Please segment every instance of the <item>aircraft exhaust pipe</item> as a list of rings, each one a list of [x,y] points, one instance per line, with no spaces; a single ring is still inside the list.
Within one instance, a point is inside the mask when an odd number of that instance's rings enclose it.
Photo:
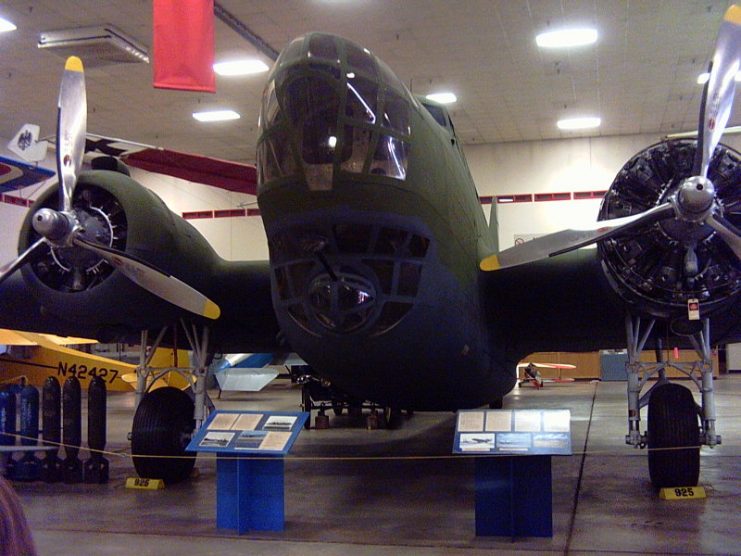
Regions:
[[[109,478],[109,461],[101,455],[106,443],[107,409],[106,404],[107,396],[105,382],[99,377],[95,377],[91,380],[88,390],[88,445],[91,451],[90,458],[84,463],[84,482],[96,484],[107,483]]]
[[[25,446],[33,446],[38,443],[39,427],[39,392],[35,387],[29,384],[24,387],[21,391],[20,398],[20,426],[21,444]],[[16,464],[13,479],[20,481],[34,481],[39,479],[40,475],[40,462],[38,457],[31,451],[24,454],[20,461]]]
[[[56,377],[50,376],[45,381],[42,392],[42,428],[43,439],[53,446],[58,446],[61,440],[61,387]],[[46,452],[41,464],[41,479],[49,484],[60,481],[62,477],[62,467],[57,448]]]
[[[16,427],[16,398],[15,393],[8,391],[0,391],[0,446],[12,446],[15,444]],[[5,477],[10,477],[14,474],[15,461],[12,457],[12,453],[7,453],[7,455],[2,455],[6,458],[4,463],[5,473]]]
[[[81,444],[81,390],[79,380],[75,377],[69,377],[64,383],[62,396],[63,408],[63,441],[66,456],[62,465],[62,475],[65,483],[78,483],[83,481],[83,472],[82,463],[79,458],[79,448]]]

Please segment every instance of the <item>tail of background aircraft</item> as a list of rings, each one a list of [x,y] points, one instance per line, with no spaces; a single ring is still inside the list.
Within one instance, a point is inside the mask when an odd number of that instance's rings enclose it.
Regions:
[[[492,200],[490,211],[489,227],[492,244],[495,252],[499,252],[498,226],[497,207],[497,201],[495,196]]]
[[[38,141],[40,129],[38,125],[25,123],[8,144],[7,146],[9,150],[19,156],[23,160],[27,162],[38,162],[44,159],[46,156],[48,145],[48,141]]]

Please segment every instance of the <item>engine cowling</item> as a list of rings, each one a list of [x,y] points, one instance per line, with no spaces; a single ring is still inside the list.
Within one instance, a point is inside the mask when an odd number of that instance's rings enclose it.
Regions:
[[[176,277],[202,292],[208,292],[211,272],[218,257],[202,235],[186,221],[170,211],[158,196],[122,173],[95,169],[80,175],[74,194],[73,209],[83,229],[82,237],[125,252],[149,263]],[[117,335],[116,329],[139,330],[173,322],[185,312],[151,294],[135,284],[94,253],[75,246],[58,248],[47,248],[22,269],[24,281],[47,312],[67,321],[84,320],[85,324],[111,329],[111,335]],[[40,237],[30,224],[32,216],[42,207],[57,208],[59,204],[57,185],[43,194],[31,209],[22,226],[18,250],[23,251]]]
[[[634,312],[675,320],[686,320],[688,301],[696,298],[705,316],[727,303],[741,292],[741,265],[727,244],[708,225],[669,218],[600,242],[598,247],[606,273],[617,293],[632,306]],[[606,220],[640,213],[665,202],[675,193],[684,179],[691,176],[696,148],[695,140],[671,140],[655,144],[638,153],[625,164],[611,185],[600,207],[599,220]],[[741,227],[741,168],[739,152],[720,144],[716,149],[707,175],[715,187],[716,199],[722,208],[724,216],[736,227]]]

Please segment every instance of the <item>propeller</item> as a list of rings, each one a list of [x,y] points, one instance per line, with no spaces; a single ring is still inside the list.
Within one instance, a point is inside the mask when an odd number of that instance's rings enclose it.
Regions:
[[[739,70],[739,57],[741,50],[741,7],[734,4],[726,12],[718,34],[714,56],[710,64],[710,77],[704,89],[700,113],[700,124],[698,130],[698,142],[692,177],[686,179],[666,201],[642,213],[621,218],[598,222],[585,228],[564,230],[537,238],[525,243],[486,257],[480,263],[480,269],[489,271],[521,265],[554,256],[635,230],[667,218],[675,217],[678,221],[710,226],[741,260],[741,232],[723,217],[723,207],[716,199],[714,184],[707,178],[710,161],[728,122],[731,112],[735,90],[735,77]],[[690,268],[693,263],[694,251],[685,258]],[[687,244],[687,250],[694,250],[693,244]]]
[[[105,260],[132,281],[153,294],[177,306],[199,315],[216,320],[220,315],[220,308],[208,298],[190,286],[146,262],[109,246],[89,241],[83,237],[84,230],[73,209],[73,198],[78,176],[81,170],[85,146],[87,110],[84,72],[81,60],[73,56],[67,59],[59,92],[57,128],[57,166],[60,188],[60,211],[41,207],[32,217],[32,226],[41,237],[14,260],[0,267],[0,283],[24,264],[32,261],[48,247],[53,248],[66,248],[74,246],[93,252]]]

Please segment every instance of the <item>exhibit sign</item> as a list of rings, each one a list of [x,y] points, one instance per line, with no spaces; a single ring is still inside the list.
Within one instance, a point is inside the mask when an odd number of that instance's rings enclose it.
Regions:
[[[221,410],[213,412],[187,446],[187,451],[200,452],[230,453],[245,455],[255,454],[264,455],[287,455],[308,417],[307,412],[243,411],[226,411]]]
[[[571,455],[570,409],[515,409],[513,410],[461,410],[457,414],[453,453],[460,454],[553,455]]]

